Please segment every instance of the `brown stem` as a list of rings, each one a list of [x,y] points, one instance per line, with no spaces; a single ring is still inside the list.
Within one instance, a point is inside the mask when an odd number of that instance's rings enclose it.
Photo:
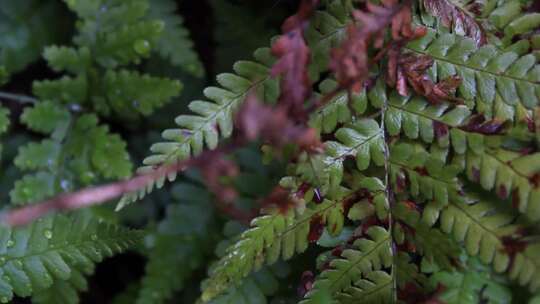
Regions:
[[[161,166],[149,173],[134,177],[128,180],[116,182],[100,186],[86,188],[75,192],[62,194],[42,202],[9,211],[1,217],[1,223],[11,226],[19,226],[24,225],[53,211],[68,211],[90,206],[100,204],[120,196],[126,193],[136,191],[146,187],[150,183],[156,180],[172,173],[184,170],[189,167],[196,167],[217,153],[224,153],[238,147],[239,143],[230,143],[232,144],[222,146],[215,150],[206,151],[192,158],[172,164]]]

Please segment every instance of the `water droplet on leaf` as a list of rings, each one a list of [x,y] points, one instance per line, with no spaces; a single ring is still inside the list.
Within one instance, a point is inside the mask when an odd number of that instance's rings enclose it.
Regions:
[[[15,244],[16,243],[12,240],[8,240],[6,244],[8,248],[13,247]]]
[[[151,47],[149,42],[147,40],[139,39],[140,40],[136,40],[133,47],[134,47],[135,52],[136,52],[140,55],[145,56],[149,55]]]
[[[71,185],[69,181],[64,179],[60,183],[60,187],[65,191],[69,191],[71,187]]]
[[[45,238],[50,239],[52,238],[53,234],[51,230],[48,229],[44,231],[43,234]]]

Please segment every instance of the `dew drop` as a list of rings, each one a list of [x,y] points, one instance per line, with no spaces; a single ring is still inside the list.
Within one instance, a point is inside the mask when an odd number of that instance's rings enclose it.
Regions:
[[[28,196],[32,194],[32,190],[28,187],[23,187],[21,191],[22,191],[22,193],[26,196]]]
[[[23,266],[23,265],[21,261],[19,260],[15,260],[14,263],[15,267],[19,268],[20,270]]]
[[[45,230],[44,230],[43,234],[45,238],[50,239],[52,238],[53,234],[51,230],[47,229]]]
[[[12,240],[8,240],[6,244],[8,248],[13,247],[15,244],[16,243]]]
[[[140,107],[140,104],[138,100],[134,100],[132,103],[133,107],[138,108]]]
[[[73,104],[69,104],[69,109],[73,112],[80,112],[82,109],[80,105],[76,103],[71,103]]]
[[[1,303],[8,303],[9,299],[6,297],[1,297],[0,300]]]
[[[91,240],[96,241],[98,238],[99,237],[95,234],[92,234],[91,236]]]
[[[148,41],[143,39],[138,39],[140,40],[136,40],[133,46],[134,50],[140,55],[147,56],[150,52],[151,47],[149,42]]]
[[[0,257],[0,266],[5,264],[6,260],[6,258],[4,257]]]
[[[71,185],[69,181],[64,179],[65,180],[61,180],[60,185],[61,188],[65,191],[69,191],[71,187]]]

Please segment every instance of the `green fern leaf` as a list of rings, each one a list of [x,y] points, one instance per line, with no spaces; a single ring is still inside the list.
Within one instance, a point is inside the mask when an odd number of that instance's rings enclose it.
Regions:
[[[165,219],[159,223],[155,233],[149,235],[147,239],[152,240],[152,245],[148,250],[148,262],[146,266],[146,273],[141,282],[136,301],[137,304],[153,303],[152,304],[164,303],[173,296],[174,292],[181,290],[185,282],[195,270],[203,265],[207,244],[211,236],[213,216],[209,203],[211,199],[210,195],[205,189],[188,184],[176,184],[172,192],[174,198],[176,193],[181,193],[186,197],[176,198],[181,200],[182,204],[169,205]]]
[[[88,97],[88,81],[85,75],[81,75],[74,77],[68,76],[64,76],[59,79],[51,80],[35,81],[33,84],[33,93],[42,100],[58,100],[67,104],[69,103],[84,104]]]
[[[421,220],[421,214],[407,208],[405,204],[401,203],[392,209],[392,215],[400,221],[395,225],[394,235],[401,235],[395,238],[399,244],[403,244],[402,240],[406,239],[416,246],[417,251],[429,261],[434,262],[441,267],[445,269],[454,269],[453,264],[451,260],[457,258],[461,252],[456,243],[446,237],[439,230],[432,228]],[[411,229],[415,233],[410,233]]]
[[[179,81],[143,75],[133,71],[122,70],[116,71],[108,70],[104,77],[104,95],[107,97],[108,103],[114,112],[121,116],[134,116],[129,113],[140,113],[146,116],[154,112],[155,109],[161,107],[173,97],[178,95],[182,89],[182,85]],[[108,108],[103,107],[97,110],[106,115],[110,114]]]
[[[461,171],[459,167],[453,165],[449,166],[445,165],[442,161],[433,157],[421,147],[403,143],[402,144],[396,143],[391,148],[390,154],[389,167],[391,182],[396,193],[401,193],[408,189],[413,197],[421,199],[433,200],[442,205],[446,205],[451,198],[455,197],[459,197],[461,186],[457,179],[457,174]]]
[[[234,68],[238,75],[230,74],[224,74],[218,75],[218,81],[225,89],[210,87],[204,91],[206,97],[214,102],[202,101],[195,101],[190,104],[190,109],[199,115],[181,115],[174,120],[182,129],[170,129],[163,132],[163,138],[172,142],[154,144],[151,149],[155,155],[148,157],[144,160],[145,167],[140,168],[140,172],[146,172],[154,166],[186,159],[201,152],[205,145],[212,150],[217,146],[220,137],[229,137],[232,133],[234,112],[243,101],[247,93],[253,89],[259,91],[268,102],[277,98],[276,88],[277,84],[276,80],[269,78],[267,66],[259,63],[244,61],[235,64]],[[151,191],[154,185],[150,185],[147,189],[138,192],[125,195],[119,203],[118,208],[135,201],[139,196],[144,196],[145,192]],[[261,62],[267,62],[272,60],[268,49],[259,49],[255,55]],[[158,188],[163,185],[164,179],[157,181]],[[168,180],[174,180],[177,176],[171,175]]]
[[[496,304],[511,303],[512,295],[509,289],[494,279],[490,271],[474,260],[470,260],[467,264],[467,269],[460,271],[443,271],[433,274],[429,279],[433,289],[434,289],[440,284],[445,287],[441,294],[437,295],[438,300],[450,304],[473,304],[485,301]]]
[[[91,64],[91,57],[89,48],[84,47],[77,49],[61,46],[50,46],[45,48],[43,55],[44,58],[52,69],[59,72],[62,71],[67,71],[71,73],[76,74],[81,73],[89,69]]]
[[[365,90],[363,90],[359,93],[353,93],[349,95],[348,93],[344,92],[339,93],[324,106],[317,110],[311,115],[309,125],[324,134],[332,133],[338,125],[351,122],[351,109],[353,109],[356,115],[364,113],[367,107],[367,98]],[[328,94],[336,89],[337,83],[332,79],[324,79],[319,86],[322,94]]]
[[[193,49],[193,43],[189,37],[189,32],[183,26],[184,21],[182,17],[175,13],[176,9],[176,5],[174,1],[168,0],[152,0],[148,14],[148,17],[164,21],[164,29],[159,39],[156,44],[156,50],[160,56],[169,60],[175,66],[180,67],[186,71],[197,77],[201,77],[205,74],[202,64],[199,60],[198,56]]]
[[[308,246],[308,235],[310,228],[310,220],[312,217],[305,214],[297,216],[295,211],[291,210],[286,214],[277,213],[272,215],[267,215],[259,217],[253,220],[252,225],[254,227],[246,231],[240,236],[240,240],[234,245],[227,249],[227,253],[212,270],[205,289],[202,295],[202,300],[207,302],[223,292],[230,286],[235,284],[240,281],[254,270],[260,269],[264,263],[273,264],[281,257],[285,260],[289,259],[297,252],[302,252],[306,250]]]
[[[236,74],[221,74],[217,76],[217,81],[224,88],[211,87],[204,89],[204,95],[214,102],[202,101],[195,101],[190,104],[190,109],[198,115],[181,115],[174,121],[182,128],[165,130],[162,135],[168,142],[155,144],[150,148],[154,154],[143,161],[145,166],[139,169],[139,172],[149,172],[153,167],[186,159],[201,152],[205,146],[211,149],[216,147],[220,138],[227,138],[232,134],[233,126],[233,115],[244,100],[248,92],[255,91],[264,102],[275,102],[279,93],[277,80],[270,78],[269,68],[275,60],[270,54],[269,49],[265,48],[255,51],[254,56],[258,62],[238,61],[233,68]],[[345,25],[350,18],[349,13],[352,7],[348,1],[335,0],[328,3],[329,13],[321,12],[309,30],[307,36],[314,56],[312,68],[315,72],[312,78],[315,82],[318,75],[328,66],[315,58],[323,52],[336,45],[343,36]],[[118,204],[118,210],[142,197],[154,189],[164,185],[165,177],[154,183],[150,183],[144,190],[124,195]],[[167,177],[171,182],[177,177],[174,173]]]
[[[368,273],[361,279],[355,282],[353,287],[347,289],[338,295],[339,303],[347,304],[348,303],[365,303],[367,304],[392,303],[394,298],[393,291],[393,277],[388,273],[384,271],[374,271]]]
[[[79,293],[88,290],[88,284],[84,275],[90,275],[92,271],[85,273],[74,268],[71,268],[71,277],[67,280],[56,280],[49,288],[38,291],[32,296],[32,302],[42,304],[77,304],[80,302],[79,297]]]
[[[28,174],[24,176],[19,180],[15,182],[14,188],[10,192],[11,203],[17,205],[36,202],[52,196],[55,194],[55,177],[51,173],[41,171],[34,174]]]
[[[470,107],[475,106],[479,113],[483,113],[488,117],[496,117],[504,120],[509,119],[514,120],[516,107],[532,108],[539,104],[540,96],[540,68],[534,55],[530,54],[521,57],[513,52],[501,52],[491,45],[486,45],[477,50],[473,41],[467,38],[463,38],[450,34],[437,34],[430,30],[424,37],[409,44],[406,48],[412,52],[431,56],[435,63],[431,75],[436,79],[441,79],[458,74],[462,80],[459,90],[460,96],[464,98]]]
[[[536,184],[537,173],[539,169],[540,159],[540,153],[534,153],[526,155],[502,149],[486,149],[483,154],[467,153],[466,159],[467,175],[471,181],[478,182],[485,190],[493,190],[502,198],[506,198],[512,194],[520,212],[524,213],[524,215],[534,221],[540,220],[540,191]]]
[[[0,228],[1,245],[0,250],[0,301],[6,303],[11,300],[14,294],[23,297],[30,295],[36,291],[48,288],[57,280],[69,280],[72,275],[72,268],[81,266],[92,267],[94,263],[99,262],[104,258],[122,251],[135,244],[143,235],[137,231],[132,231],[119,227],[99,222],[87,214],[80,213],[69,217],[58,215],[40,220],[24,228],[13,229],[7,228]]]
[[[25,109],[21,117],[22,122],[26,124],[31,130],[47,134],[51,133],[60,126],[66,127],[69,124],[70,116],[69,112],[64,108],[50,101],[38,102],[34,107],[29,107]]]
[[[25,170],[32,170],[52,168],[58,168],[58,160],[61,147],[59,143],[48,139],[38,143],[32,142],[19,148],[18,154],[14,161],[15,165],[19,168]]]
[[[67,16],[64,12],[65,11],[60,3],[53,1],[27,0],[23,0],[18,2],[5,2],[0,8],[0,65],[4,65],[9,74],[23,70],[29,64],[38,59],[44,46],[61,41],[68,38],[65,23]]]
[[[374,226],[368,229],[367,234],[369,238],[357,239],[353,245],[353,249],[347,249],[342,252],[342,258],[333,260],[330,264],[330,269],[323,271],[313,284],[313,288],[307,293],[304,300],[299,303],[305,304],[312,303],[319,293],[328,291],[334,295],[344,290],[350,290],[350,287],[364,274],[366,275],[384,267],[390,267],[392,264],[392,253],[389,233],[383,228],[378,226]]]
[[[10,112],[9,110],[5,108],[0,106],[0,134],[1,134],[5,133],[8,129],[10,125],[10,117],[9,119]]]

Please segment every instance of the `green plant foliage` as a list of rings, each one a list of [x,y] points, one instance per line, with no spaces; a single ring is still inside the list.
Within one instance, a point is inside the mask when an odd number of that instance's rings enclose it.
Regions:
[[[177,117],[175,122],[181,129],[168,129],[163,132],[163,138],[169,142],[155,144],[151,148],[153,155],[146,158],[143,162],[145,166],[140,168],[138,172],[148,172],[154,166],[178,161],[200,153],[205,146],[210,149],[214,149],[217,145],[220,138],[228,138],[233,132],[233,114],[243,102],[248,92],[256,92],[260,99],[269,103],[275,102],[279,94],[277,79],[271,78],[269,68],[275,61],[268,48],[262,48],[253,52],[256,62],[248,61],[239,61],[232,66],[235,74],[229,73],[220,74],[215,78],[221,87],[209,87],[204,90],[204,95],[212,101],[193,101],[189,107],[196,115],[182,115]],[[331,13],[321,13],[320,20],[314,23],[310,29],[308,39],[311,48],[314,55],[328,51],[330,47],[338,45],[338,37],[347,19],[347,13],[351,8],[346,1],[333,1]],[[156,184],[138,192],[126,195],[119,201],[118,210],[137,200],[153,190],[155,185],[159,189],[166,180],[161,178]],[[319,62],[314,59],[313,70],[319,73],[324,69],[326,62]],[[172,181],[176,180],[176,175],[170,175],[167,180]],[[219,130],[213,126],[219,126]]]
[[[176,185],[173,194],[177,193],[181,194],[182,203],[169,205],[165,219],[159,223],[155,232],[147,236],[148,256],[149,260],[146,266],[146,273],[141,282],[136,303],[140,304],[149,303],[163,303],[172,297],[174,292],[180,290],[193,271],[202,266],[207,249],[209,239],[211,235],[213,216],[209,205],[211,198],[207,192],[202,188],[185,183]],[[182,226],[177,225],[182,222]]]
[[[286,16],[280,10],[279,6],[270,7],[267,3],[257,3],[258,6],[234,3],[233,1],[210,0],[217,25],[215,28],[214,35],[216,42],[216,71],[221,73],[229,70],[235,61],[245,58],[249,58],[253,51],[264,45],[274,36],[279,32],[267,26],[270,18],[275,18],[276,14]],[[256,9],[268,9],[269,13],[265,15],[261,18],[253,13]],[[249,27],[244,26],[249,23]]]
[[[366,274],[364,278],[356,282],[354,287],[348,288],[339,298],[340,303],[357,303],[358,299],[362,299],[363,302],[368,303],[387,303],[391,302],[393,297],[392,292],[393,279],[391,275],[383,271],[374,271]]]
[[[203,300],[209,300],[225,290],[234,282],[239,280],[246,276],[254,270],[260,269],[264,263],[273,264],[281,257],[286,260],[292,257],[296,253],[304,252],[308,246],[309,221],[305,218],[298,218],[293,210],[287,214],[280,214],[278,213],[257,218],[251,225],[254,227],[242,233],[240,237],[240,241],[227,249],[226,253],[212,270],[204,292],[202,296]]]
[[[532,108],[539,104],[538,86],[539,76],[538,71],[537,58],[531,54],[520,56],[512,51],[502,52],[492,45],[486,45],[478,49],[471,39],[459,37],[451,34],[439,34],[430,30],[424,37],[409,44],[407,49],[414,53],[429,55],[434,59],[435,63],[431,72],[434,78],[441,79],[457,74],[461,77],[462,81],[458,91],[470,108],[474,107],[478,112],[490,117],[495,117],[502,120],[514,120],[521,107]]]
[[[4,149],[0,163],[0,188],[6,205],[17,206],[35,203],[67,192],[130,178],[134,173],[132,161],[143,161],[136,174],[152,173],[166,165],[181,163],[216,148],[222,159],[167,174],[123,196],[115,207],[104,205],[66,215],[54,214],[19,228],[0,227],[0,303],[27,296],[35,303],[86,303],[94,290],[94,265],[143,241],[134,254],[144,258],[144,273],[120,281],[124,292],[105,295],[111,303],[322,304],[359,303],[537,303],[540,291],[540,150],[540,44],[538,4],[530,0],[412,0],[413,31],[408,31],[408,8],[399,11],[375,6],[393,2],[344,0],[306,1],[294,17],[295,1],[256,2],[229,0],[182,3],[181,13],[174,0],[64,0],[64,7],[47,1],[20,0],[0,7],[0,82],[9,92],[0,91],[0,130]],[[258,119],[273,119],[270,107],[279,107],[283,126],[262,132],[261,141],[246,143],[245,133],[256,130],[234,129],[245,121],[237,115],[249,95],[264,103],[264,117],[249,117],[257,128]],[[70,10],[75,18],[72,43],[66,44],[56,26],[42,26],[44,20],[65,20],[62,8]],[[312,132],[318,141],[306,148],[290,129]],[[292,104],[287,95],[296,88],[310,90],[302,104]],[[272,145],[271,136],[282,137],[302,144]],[[218,72],[215,83],[206,83],[205,73]],[[176,98],[185,86],[191,102]],[[426,35],[412,35],[417,26],[426,26]],[[29,65],[41,53],[45,64]],[[223,199],[231,188],[237,192],[233,199]],[[207,86],[200,96],[192,92],[199,86]],[[318,3],[313,13],[307,3]],[[455,93],[448,77],[457,82]],[[231,64],[231,73],[221,73]]]
[[[263,94],[265,99],[271,101],[277,98],[276,88],[277,84],[276,80],[269,78],[267,66],[271,64],[272,60],[268,49],[260,49],[254,54],[260,63],[245,61],[236,63],[234,67],[237,74],[219,74],[217,80],[224,88],[212,87],[204,89],[204,95],[212,101],[195,101],[190,104],[190,109],[199,115],[181,115],[174,120],[181,129],[170,129],[163,132],[163,138],[172,142],[159,143],[152,145],[151,150],[155,155],[148,157],[144,160],[145,167],[140,168],[139,172],[146,172],[157,165],[170,163],[189,158],[190,156],[199,154],[205,146],[212,150],[216,147],[220,138],[228,137],[232,134],[233,126],[233,114],[243,101],[249,91],[257,90]],[[125,195],[119,203],[118,209],[135,201],[154,188],[149,187],[136,193]],[[156,182],[159,189],[164,182],[164,178]],[[172,182],[177,176],[172,175],[167,178]],[[219,126],[219,130],[214,126]]]
[[[79,269],[84,269],[84,275],[93,272],[94,263],[100,262],[104,258],[129,248],[142,238],[143,234],[138,231],[133,231],[120,227],[100,222],[87,213],[80,213],[68,217],[60,215],[53,216],[42,219],[27,227],[16,229],[2,228],[1,232],[2,240],[1,256],[0,301],[6,303],[11,300],[14,294],[22,297],[31,295],[35,291],[46,289],[53,284],[74,284],[78,287],[84,286],[80,281],[84,281]],[[70,282],[59,283],[66,280]]]
[[[439,298],[447,303],[478,303],[482,301],[487,301],[490,303],[507,303],[511,302],[511,291],[502,284],[504,282],[498,282],[496,278],[481,263],[471,258],[467,263],[467,270],[450,272],[444,271],[435,273],[429,278],[430,284],[435,289],[437,285],[441,284],[446,287]]]
[[[58,1],[25,0],[15,2],[9,1],[3,4],[0,9],[0,63],[10,73],[21,71],[29,64],[38,59],[44,46],[54,43],[60,42],[66,38],[66,25],[70,23],[69,19],[61,5]]]
[[[363,275],[372,274],[365,278],[376,285],[380,284],[384,285],[384,276],[388,273],[377,273],[372,271],[380,269],[384,267],[389,267],[392,263],[392,252],[390,246],[390,236],[388,232],[381,227],[372,227],[367,232],[367,238],[356,240],[353,245],[353,249],[345,249],[341,255],[342,258],[333,260],[330,264],[331,269],[322,272],[315,282],[312,291],[308,292],[306,299],[299,303],[314,303],[312,299],[317,298],[317,294],[328,290],[333,294],[338,293],[344,290],[351,292],[362,294],[362,290],[369,282],[358,280]],[[392,298],[390,291],[383,288],[383,297],[388,299]],[[353,283],[356,285],[351,289]],[[374,289],[381,289],[381,285],[379,287]]]

